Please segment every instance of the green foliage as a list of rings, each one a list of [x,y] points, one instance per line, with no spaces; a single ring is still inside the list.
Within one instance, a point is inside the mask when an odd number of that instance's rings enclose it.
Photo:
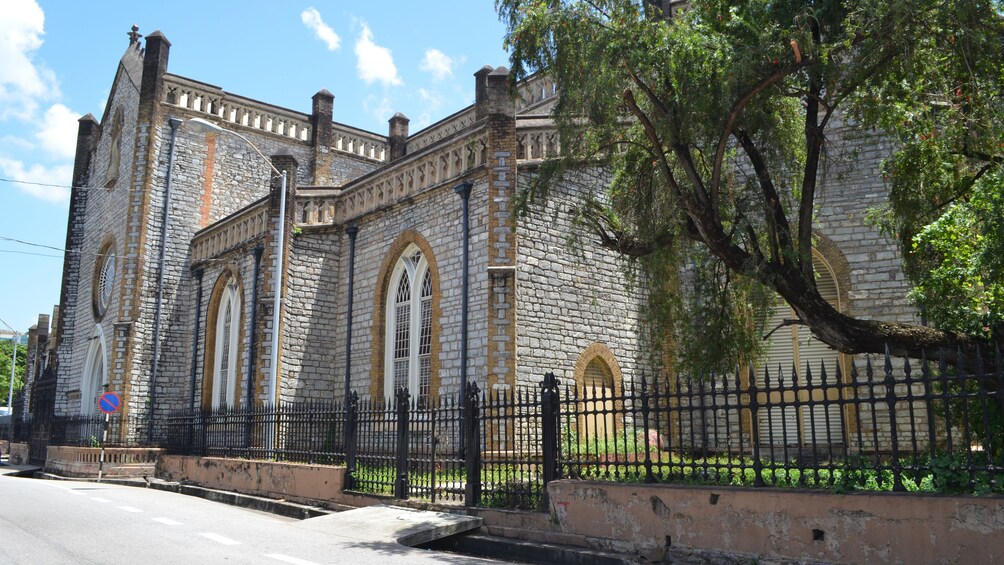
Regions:
[[[2,339],[0,342],[0,405],[6,405],[10,383],[11,373],[11,357],[13,345],[10,339]],[[24,377],[26,365],[26,358],[27,350],[25,346],[18,344],[15,368],[15,378],[14,389],[15,393],[23,388],[24,384]]]
[[[599,234],[602,243],[640,261],[652,294],[653,342],[667,345],[676,363],[698,373],[732,368],[762,353],[763,323],[776,291],[792,304],[801,319],[834,345],[881,352],[884,339],[918,343],[917,332],[849,324],[819,298],[810,266],[817,186],[823,178],[833,124],[854,123],[859,135],[895,142],[885,168],[890,204],[872,215],[903,244],[910,276],[917,286],[914,296],[939,327],[986,339],[1000,326],[1004,223],[1001,212],[1001,166],[1004,161],[1004,71],[1004,21],[1000,1],[951,2],[860,0],[781,1],[771,0],[694,0],[687,11],[669,18],[653,2],[638,0],[496,0],[506,28],[515,80],[542,71],[555,78],[562,93],[553,109],[565,156],[542,166],[518,202],[523,210],[546,198],[555,181],[586,160],[606,166],[610,180],[587,196],[577,211],[580,222]]]
[[[1004,334],[1004,258],[1004,182],[1000,171],[987,175],[974,184],[967,199],[949,204],[941,215],[923,228],[913,237],[909,254],[910,274],[916,285],[910,297],[922,306],[929,317],[942,327],[988,338]]]

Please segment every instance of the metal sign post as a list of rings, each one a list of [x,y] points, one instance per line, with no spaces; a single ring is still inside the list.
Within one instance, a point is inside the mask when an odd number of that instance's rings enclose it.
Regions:
[[[111,414],[118,411],[121,406],[121,399],[117,393],[113,392],[105,392],[98,400],[99,409],[105,414],[104,426],[100,450],[98,482],[101,482],[103,474],[103,465],[105,458],[105,445],[107,441],[108,428]]]

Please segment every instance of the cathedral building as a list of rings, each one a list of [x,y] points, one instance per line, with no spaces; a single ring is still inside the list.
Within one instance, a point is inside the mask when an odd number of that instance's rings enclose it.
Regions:
[[[617,390],[639,379],[650,358],[646,338],[644,285],[630,279],[624,259],[577,230],[568,208],[603,175],[595,168],[566,176],[547,201],[524,218],[515,216],[516,195],[541,162],[559,149],[549,112],[559,92],[545,76],[532,77],[512,90],[507,68],[486,66],[472,75],[475,103],[415,133],[401,113],[390,117],[387,132],[370,132],[332,120],[335,96],[325,89],[313,95],[309,114],[263,103],[169,71],[170,41],[159,31],[140,39],[136,31],[118,65],[103,116],[80,118],[59,314],[47,339],[56,378],[53,412],[67,415],[96,413],[96,398],[105,390],[119,393],[123,401],[120,442],[140,444],[160,441],[168,414],[176,410],[343,398],[350,390],[370,399],[387,398],[396,387],[406,386],[417,403],[459,393],[469,381],[488,391],[535,385],[550,370],[566,381]],[[864,213],[886,194],[877,166],[885,151],[873,143],[850,136],[833,144],[831,173],[821,185],[816,256],[821,291],[844,313],[900,321],[915,321],[894,244],[864,222]],[[848,363],[795,325],[772,334],[772,354],[799,365],[818,361]],[[583,243],[574,249],[566,243],[577,234]],[[769,417],[802,419],[786,412]]]

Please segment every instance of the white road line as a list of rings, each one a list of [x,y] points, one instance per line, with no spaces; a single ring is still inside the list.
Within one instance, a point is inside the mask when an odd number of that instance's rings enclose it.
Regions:
[[[118,506],[118,508],[127,512],[136,513],[140,513],[144,511],[141,509],[129,506]]]
[[[73,490],[67,489],[67,493],[68,492],[73,495],[78,496],[84,496],[87,494],[86,493]]]
[[[276,560],[295,565],[320,565],[314,562],[301,559],[280,554],[266,554],[265,556]]]
[[[168,518],[152,518],[153,521],[164,524],[170,526],[179,526],[183,524]]]
[[[239,545],[241,542],[232,539],[213,533],[200,533],[200,535],[209,539],[225,545]]]
[[[104,503],[109,503],[112,502],[108,499],[103,498],[99,497],[92,497],[91,499],[94,501]]]

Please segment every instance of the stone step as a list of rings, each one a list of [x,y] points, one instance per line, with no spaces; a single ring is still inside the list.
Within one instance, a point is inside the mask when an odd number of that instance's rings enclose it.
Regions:
[[[600,551],[583,547],[548,543],[533,542],[476,533],[456,535],[419,546],[427,549],[452,552],[473,556],[527,563],[550,565],[637,565],[638,559],[630,556]]]

